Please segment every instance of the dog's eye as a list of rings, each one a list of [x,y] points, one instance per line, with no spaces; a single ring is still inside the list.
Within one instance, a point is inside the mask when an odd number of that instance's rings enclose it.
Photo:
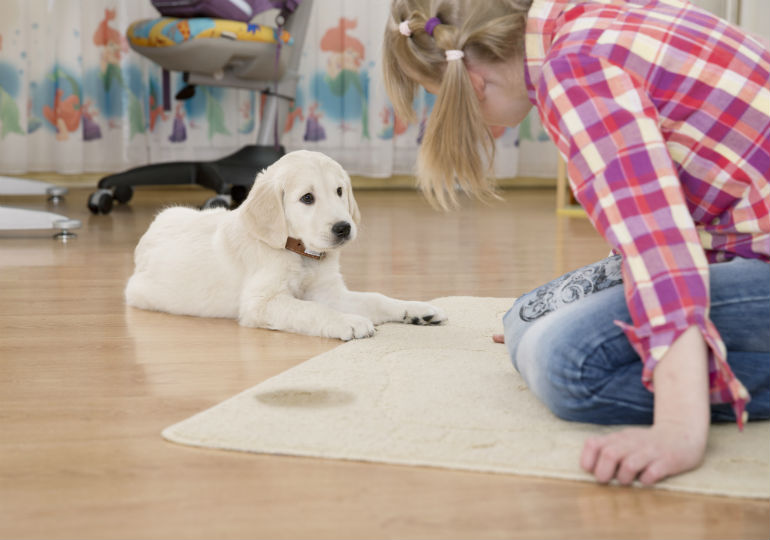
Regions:
[[[310,205],[314,203],[314,195],[311,193],[305,193],[300,199],[301,202],[307,205]]]
[[[342,189],[343,188],[339,187],[337,189],[337,194],[340,198],[342,195]]]

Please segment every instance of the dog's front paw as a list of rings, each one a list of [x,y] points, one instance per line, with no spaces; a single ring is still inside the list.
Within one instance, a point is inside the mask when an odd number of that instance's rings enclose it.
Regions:
[[[427,303],[421,302],[406,302],[403,318],[403,322],[408,324],[423,325],[438,325],[447,320],[446,314],[439,308]]]
[[[340,339],[344,341],[363,338],[372,337],[375,332],[375,327],[371,320],[361,316],[350,314],[344,314],[336,321],[325,328],[323,333],[324,337],[330,337]]]

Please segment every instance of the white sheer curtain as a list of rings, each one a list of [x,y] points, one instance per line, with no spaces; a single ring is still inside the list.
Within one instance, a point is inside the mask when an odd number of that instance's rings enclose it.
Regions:
[[[193,100],[173,101],[171,111],[163,111],[161,68],[129,49],[123,36],[132,21],[158,16],[148,0],[3,0],[0,4],[0,175],[50,170],[65,174],[118,171],[148,163],[173,160],[216,159],[254,141],[258,125],[259,97],[250,91],[200,86]],[[404,126],[394,115],[382,83],[380,63],[382,34],[390,2],[382,0],[316,0],[302,58],[300,86],[282,140],[287,149],[307,148],[322,151],[339,160],[352,174],[381,177],[412,172],[423,125]],[[555,176],[555,152],[533,113],[521,127],[497,132],[497,176]],[[414,103],[423,122],[432,108],[432,96],[423,92]],[[171,74],[171,96],[182,86],[181,74]],[[259,16],[257,22],[272,22],[272,13]]]
[[[216,158],[254,140],[254,95],[250,92],[207,87],[188,102],[175,102],[170,112],[162,109],[162,72],[157,66],[130,50],[125,39],[125,30],[133,20],[158,16],[149,1],[86,0],[3,0],[0,4],[0,173],[51,171],[67,174],[86,172],[116,171],[148,163],[173,159]],[[181,74],[172,74],[172,96],[181,86]]]

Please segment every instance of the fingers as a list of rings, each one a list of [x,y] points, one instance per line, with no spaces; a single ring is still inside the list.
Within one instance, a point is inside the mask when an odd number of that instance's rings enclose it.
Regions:
[[[630,485],[641,473],[646,474],[647,471],[654,459],[653,455],[645,449],[632,450],[622,461],[619,465],[615,476],[618,482],[624,485]]]
[[[660,460],[649,464],[641,475],[639,475],[639,480],[642,484],[647,486],[652,485],[665,478],[669,475],[667,464],[664,460]]]
[[[603,483],[607,483],[614,478],[619,465],[625,457],[626,450],[618,445],[608,444],[602,448],[599,454],[594,468],[593,473],[598,482]]]
[[[505,343],[504,335],[500,334],[493,334],[492,338],[493,340],[493,342],[503,344]]]
[[[593,473],[597,461],[602,447],[601,437],[589,437],[584,443],[583,449],[581,453],[580,461],[580,465],[582,469],[589,473]]]
[[[633,429],[628,429],[623,431],[599,437],[591,437],[585,441],[580,460],[581,467],[595,477],[598,482],[607,483],[614,479],[624,485],[630,485],[638,476],[643,483],[654,483],[668,475],[665,470],[655,458],[659,457],[653,449],[640,440],[640,433]],[[645,476],[643,481],[640,475]]]
[[[629,428],[610,434],[589,438],[585,441],[580,460],[581,467],[595,476],[596,480],[603,484],[614,480],[627,486],[636,480],[645,485],[652,485],[668,477],[691,470],[699,466],[705,454],[705,442],[699,436],[683,436],[681,426],[662,422],[647,428]]]

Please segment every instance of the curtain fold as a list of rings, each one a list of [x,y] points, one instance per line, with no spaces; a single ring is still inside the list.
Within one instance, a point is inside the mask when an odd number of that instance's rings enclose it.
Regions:
[[[114,172],[150,163],[180,160],[205,160],[219,158],[255,141],[259,122],[260,96],[247,90],[199,86],[193,99],[178,102],[173,96],[184,86],[181,73],[171,73],[171,109],[163,110],[161,68],[128,47],[124,31],[133,21],[159,16],[148,0],[125,2],[117,0],[5,0],[0,3],[0,174]],[[389,5],[385,1],[315,0],[300,67],[300,84],[281,139],[288,150],[303,148],[323,151],[340,162],[351,174],[378,177],[412,173],[424,126],[433,104],[433,96],[421,91],[414,102],[420,122],[408,126],[396,118],[384,90],[380,65],[382,36]],[[517,129],[496,129],[497,157],[494,168],[497,177],[530,176],[555,177],[555,152],[534,113]],[[255,21],[271,25],[275,13],[265,12]]]

